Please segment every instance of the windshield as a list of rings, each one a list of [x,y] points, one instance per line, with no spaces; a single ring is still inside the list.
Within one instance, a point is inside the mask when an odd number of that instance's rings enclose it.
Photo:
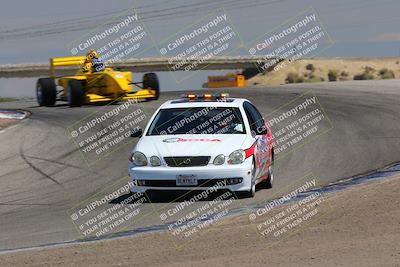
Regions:
[[[147,135],[164,135],[187,134],[244,134],[246,133],[242,117],[239,108],[227,107],[198,107],[194,108],[185,108],[163,109],[160,110],[154,119],[148,131]]]

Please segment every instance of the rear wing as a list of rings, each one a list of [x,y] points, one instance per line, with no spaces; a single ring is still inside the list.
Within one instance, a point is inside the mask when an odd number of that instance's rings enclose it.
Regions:
[[[51,58],[50,60],[51,76],[54,77],[55,77],[55,68],[59,67],[74,66],[82,66],[85,61],[86,57],[84,56],[77,56],[73,57],[55,58]]]

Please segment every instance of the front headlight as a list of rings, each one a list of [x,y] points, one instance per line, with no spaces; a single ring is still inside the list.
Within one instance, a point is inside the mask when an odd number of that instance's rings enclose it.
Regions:
[[[137,151],[133,153],[131,157],[131,161],[137,166],[146,166],[148,163],[146,156],[142,153],[138,151]]]
[[[151,156],[150,158],[150,162],[151,166],[159,166],[161,165],[161,161],[159,157],[157,156]]]
[[[245,158],[245,151],[241,149],[233,151],[229,156],[228,161],[229,164],[240,164],[244,162]]]
[[[222,165],[225,161],[225,156],[223,154],[219,154],[221,155],[216,156],[213,162],[214,165]]]

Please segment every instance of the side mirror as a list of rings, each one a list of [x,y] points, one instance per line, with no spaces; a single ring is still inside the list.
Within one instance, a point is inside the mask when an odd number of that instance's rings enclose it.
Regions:
[[[138,137],[138,138],[142,137],[143,131],[141,128],[135,128],[131,133],[131,135],[129,136],[134,137]]]

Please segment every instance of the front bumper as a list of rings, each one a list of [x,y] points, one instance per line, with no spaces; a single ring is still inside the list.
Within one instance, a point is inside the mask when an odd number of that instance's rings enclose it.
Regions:
[[[135,193],[139,192],[143,193],[148,190],[205,190],[210,187],[217,184],[219,189],[227,189],[233,191],[249,191],[251,188],[251,169],[252,161],[250,157],[241,164],[233,165],[222,165],[218,166],[211,164],[206,166],[186,167],[169,167],[165,166],[153,167],[149,166],[143,167],[136,167],[130,161],[128,167],[130,178],[130,190]],[[199,182],[197,186],[176,186],[176,180],[178,175],[196,175]],[[241,179],[241,183],[231,184],[220,183],[220,181],[232,180],[232,178]],[[137,180],[144,180],[148,181],[149,186],[145,185],[137,185]]]

